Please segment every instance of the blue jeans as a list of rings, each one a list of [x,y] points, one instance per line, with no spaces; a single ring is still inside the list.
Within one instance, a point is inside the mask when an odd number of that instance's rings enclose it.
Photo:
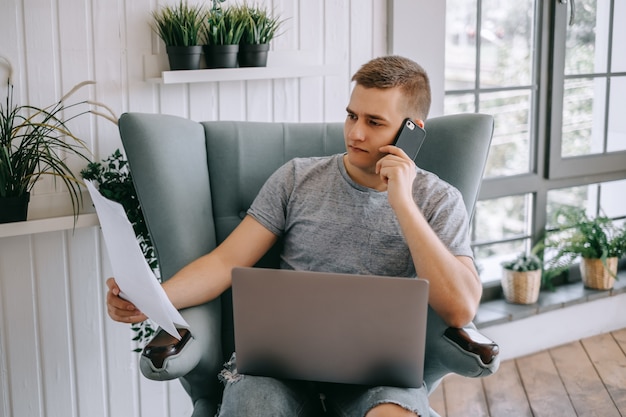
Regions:
[[[220,376],[225,388],[219,417],[316,417],[322,415],[342,417],[362,417],[375,406],[385,403],[396,404],[421,416],[429,416],[429,410],[426,386],[419,388],[373,387],[366,386],[286,380],[256,376],[238,374],[233,358],[226,365]]]

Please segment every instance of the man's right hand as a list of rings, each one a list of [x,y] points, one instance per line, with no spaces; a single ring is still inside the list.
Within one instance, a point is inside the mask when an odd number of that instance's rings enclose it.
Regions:
[[[126,323],[138,323],[144,321],[148,318],[131,303],[129,301],[125,300],[119,296],[120,290],[114,278],[109,278],[106,282],[108,289],[106,300],[108,313],[111,318],[116,321]]]

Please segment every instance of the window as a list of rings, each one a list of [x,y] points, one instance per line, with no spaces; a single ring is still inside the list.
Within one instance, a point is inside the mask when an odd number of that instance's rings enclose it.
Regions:
[[[626,104],[626,55],[618,49],[626,43],[626,27],[619,24],[617,16],[626,16],[626,0],[522,0],[515,2],[503,0],[448,0],[446,4],[445,113],[478,112],[495,115],[495,131],[480,196],[471,227],[473,245],[481,277],[486,288],[497,287],[500,279],[500,263],[529,248],[550,225],[549,219],[556,207],[563,204],[585,207],[591,216],[601,211],[614,218],[625,218],[626,172],[626,117],[622,114]]]
[[[531,161],[531,132],[533,120],[530,112],[536,99],[537,85],[533,80],[537,61],[535,46],[536,40],[536,21],[533,0],[524,0],[513,2],[502,0],[469,1],[465,0],[448,0],[446,22],[446,50],[445,83],[446,93],[444,108],[445,113],[476,112],[494,114],[496,127],[486,171],[486,177],[521,174],[530,172],[533,168]]]
[[[554,52],[554,92],[551,102],[553,117],[551,125],[551,135],[554,139],[550,145],[549,178],[567,177],[575,173],[581,175],[615,171],[626,166],[626,119],[623,114],[626,103],[626,59],[622,48],[626,40],[626,29],[617,16],[626,16],[626,2],[622,0],[577,0],[568,7],[556,7],[555,12],[556,23]],[[565,46],[557,49],[558,44]]]

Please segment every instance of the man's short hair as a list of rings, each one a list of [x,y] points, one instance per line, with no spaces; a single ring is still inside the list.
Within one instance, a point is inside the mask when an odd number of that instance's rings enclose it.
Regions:
[[[368,88],[375,88],[384,89],[398,87],[404,92],[407,100],[407,109],[410,117],[426,120],[431,104],[431,95],[429,78],[425,70],[417,63],[407,58],[399,56],[384,56],[373,59],[365,64],[353,75],[352,80],[358,85]]]

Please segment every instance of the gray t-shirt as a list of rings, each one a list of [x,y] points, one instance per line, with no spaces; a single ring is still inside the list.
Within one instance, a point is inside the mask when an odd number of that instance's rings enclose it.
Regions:
[[[387,192],[381,192],[356,184],[347,173],[340,153],[329,157],[297,158],[290,161],[277,170],[267,181],[247,212],[269,230],[284,239],[284,245],[281,255],[281,268],[289,269],[409,277],[414,277],[416,273],[409,250],[394,212],[389,204]],[[417,176],[413,185],[414,200],[437,235],[454,255],[472,256],[468,233],[467,214],[459,191],[430,172],[417,168]]]

